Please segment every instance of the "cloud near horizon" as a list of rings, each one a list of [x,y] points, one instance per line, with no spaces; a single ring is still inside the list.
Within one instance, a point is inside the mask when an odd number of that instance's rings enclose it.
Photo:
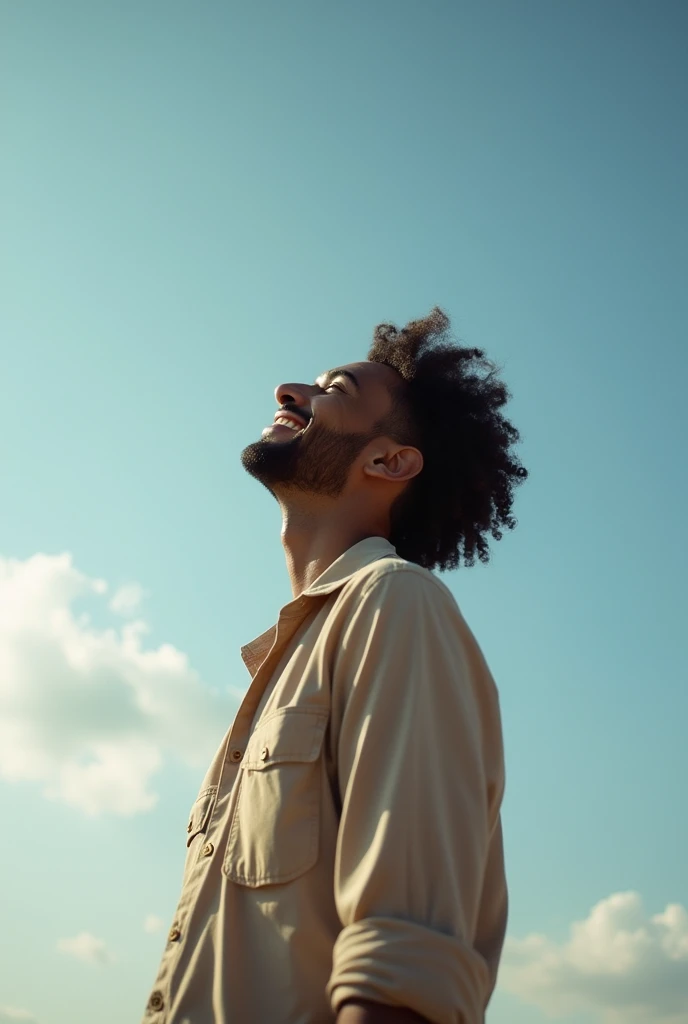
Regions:
[[[0,1008],[0,1024],[17,1024],[17,1022],[23,1022],[23,1024],[38,1024],[34,1015],[24,1009],[5,1006]]]
[[[231,719],[231,696],[204,685],[185,654],[168,643],[146,650],[143,641],[149,627],[141,618],[100,629],[93,626],[87,613],[76,614],[74,604],[84,599],[99,602],[98,612],[109,616],[106,583],[77,571],[68,552],[55,556],[38,553],[23,561],[0,558],[0,779],[42,783],[47,798],[64,801],[88,814],[130,815],[150,810],[158,799],[151,782],[167,758],[175,757],[191,767],[204,768]],[[143,593],[134,583],[116,592],[109,607],[120,615],[133,613]]]
[[[636,892],[620,892],[603,899],[594,906],[585,920],[572,923],[568,941],[557,943],[543,935],[533,934],[523,939],[507,938],[499,979],[503,989],[538,1007],[553,1018],[583,1010],[592,1011],[603,1024],[684,1024],[688,1019],[688,913],[681,904],[669,904],[663,912],[650,916],[645,913],[640,895]]]
[[[57,950],[83,962],[103,966],[111,964],[114,960],[104,941],[87,932],[83,932],[72,938],[65,938],[58,940]]]

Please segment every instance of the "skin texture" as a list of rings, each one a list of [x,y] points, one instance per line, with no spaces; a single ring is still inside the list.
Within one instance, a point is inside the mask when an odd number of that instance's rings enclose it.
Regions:
[[[346,1002],[340,1010],[337,1017],[337,1024],[428,1024],[427,1019],[410,1010],[362,1000]]]
[[[312,384],[287,382],[276,387],[275,396],[279,408],[299,415],[309,424],[303,433],[293,434],[286,428],[266,427],[260,440],[245,448],[241,455],[243,467],[270,490],[280,506],[283,522],[281,535],[294,598],[307,588],[333,561],[354,544],[370,536],[390,537],[389,511],[395,499],[422,469],[423,457],[417,448],[401,445],[376,431],[376,425],[392,408],[392,392],[400,379],[395,370],[382,364],[366,361],[339,367],[356,376],[358,387],[345,374],[324,373]]]

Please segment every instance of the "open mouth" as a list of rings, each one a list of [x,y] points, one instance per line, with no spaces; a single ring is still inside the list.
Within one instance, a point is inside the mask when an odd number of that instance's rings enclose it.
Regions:
[[[286,411],[281,411],[276,414],[273,422],[269,427],[265,428],[264,434],[284,432],[285,437],[288,431],[291,436],[295,437],[303,433],[309,426],[310,420],[307,421],[299,415]]]
[[[290,417],[282,416],[278,416],[274,421],[274,425],[285,426],[296,432],[305,429],[305,425]]]
[[[283,427],[289,429],[295,433],[299,433],[307,428],[309,421],[297,414],[285,410],[281,410],[275,415],[273,425]]]

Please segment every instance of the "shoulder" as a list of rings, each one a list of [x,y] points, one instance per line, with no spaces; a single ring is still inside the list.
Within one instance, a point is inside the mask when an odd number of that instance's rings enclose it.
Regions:
[[[348,697],[358,685],[360,700],[367,692],[382,700],[385,693],[394,704],[403,690],[407,699],[421,696],[426,720],[445,719],[460,720],[473,729],[476,737],[492,737],[496,750],[500,748],[501,729],[498,691],[478,641],[466,621],[451,590],[430,571],[398,557],[386,556],[360,570],[346,583],[347,594],[342,593],[340,628],[333,632],[336,639],[335,669],[357,685],[348,687]]]
[[[342,597],[343,635],[349,637],[359,633],[369,650],[372,637],[394,634],[394,648],[401,655],[410,645],[417,653],[424,649],[433,662],[450,662],[459,674],[472,677],[498,701],[498,692],[480,645],[465,618],[454,595],[447,585],[429,570],[394,555],[379,560],[363,568],[351,578]],[[418,645],[424,636],[425,642],[422,648]]]
[[[447,586],[432,572],[415,563],[406,560],[396,555],[391,555],[380,559],[361,569],[351,578],[349,596],[361,600],[375,593],[384,594],[386,598],[426,600],[445,605],[459,613],[458,605],[454,596]]]
[[[456,637],[456,643],[468,638],[467,626],[454,596],[447,586],[430,571],[396,556],[385,556],[355,573],[340,591],[334,605],[332,623],[338,622],[346,635],[359,632],[366,636],[394,631],[400,641],[399,631],[411,630],[416,638],[422,633]]]

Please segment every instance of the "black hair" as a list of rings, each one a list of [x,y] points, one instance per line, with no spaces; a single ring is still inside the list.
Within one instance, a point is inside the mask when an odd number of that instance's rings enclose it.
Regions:
[[[464,348],[449,339],[450,319],[437,306],[426,318],[410,322],[401,330],[390,324],[377,325],[367,360],[391,366],[401,378],[393,396],[395,405],[384,421],[384,432],[401,444],[412,444],[422,451],[425,466],[391,507],[391,541],[399,555],[426,568],[444,570],[474,565],[476,555],[483,564],[489,561],[488,534],[500,541],[504,530],[517,526],[512,511],[514,488],[528,476],[512,449],[521,436],[501,411],[512,395],[498,376],[499,368],[478,348]]]

